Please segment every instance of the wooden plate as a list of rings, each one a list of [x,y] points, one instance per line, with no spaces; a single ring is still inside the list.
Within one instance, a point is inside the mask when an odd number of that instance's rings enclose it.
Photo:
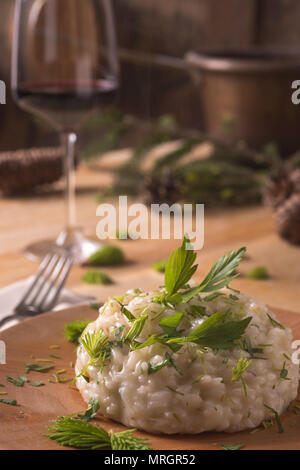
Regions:
[[[7,365],[0,365],[0,383],[4,384],[6,388],[0,388],[0,392],[7,391],[7,395],[0,396],[0,398],[15,398],[20,406],[10,406],[0,402],[0,449],[57,449],[61,447],[44,436],[48,423],[59,415],[66,415],[86,409],[78,391],[72,389],[66,384],[53,384],[48,382],[53,371],[45,373],[30,372],[28,377],[32,382],[41,381],[45,382],[45,386],[38,388],[31,387],[27,382],[21,389],[7,382],[6,376],[17,377],[25,373],[24,362],[35,362],[39,358],[49,358],[49,353],[59,356],[63,359],[53,359],[55,370],[63,369],[67,371],[64,375],[73,376],[73,371],[70,363],[75,359],[75,347],[64,339],[63,331],[65,323],[79,319],[95,319],[98,313],[87,307],[76,307],[57,312],[52,312],[26,321],[1,333],[0,339],[5,341],[7,349]],[[276,425],[252,434],[248,431],[233,434],[219,433],[205,433],[194,436],[160,436],[140,434],[149,438],[153,449],[174,450],[219,449],[223,443],[245,443],[245,449],[300,449],[300,415],[296,415],[292,412],[293,403],[281,418],[285,433],[279,434]],[[283,310],[273,309],[278,315],[281,322],[293,329],[295,339],[300,339],[300,315]],[[113,422],[100,417],[96,421],[105,428],[117,431],[123,430],[124,427]],[[50,349],[50,345],[59,345],[60,349]]]

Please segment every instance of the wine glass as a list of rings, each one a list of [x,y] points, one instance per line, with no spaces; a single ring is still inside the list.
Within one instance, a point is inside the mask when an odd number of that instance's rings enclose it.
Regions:
[[[16,0],[12,61],[12,90],[14,98],[20,107],[48,121],[59,133],[65,150],[64,169],[66,180],[66,199],[67,215],[66,226],[55,241],[41,241],[26,247],[25,252],[29,257],[37,259],[54,250],[58,245],[68,249],[72,252],[75,263],[79,263],[86,259],[100,247],[100,243],[84,237],[83,231],[76,223],[75,188],[75,148],[78,130],[83,120],[96,108],[101,109],[111,103],[118,87],[118,65],[113,14],[110,0]]]

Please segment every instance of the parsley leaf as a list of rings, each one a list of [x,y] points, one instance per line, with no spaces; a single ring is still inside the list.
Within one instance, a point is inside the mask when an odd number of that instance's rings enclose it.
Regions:
[[[182,319],[183,315],[183,313],[175,313],[175,314],[163,318],[159,323],[159,325],[162,329],[165,335],[169,337],[173,337],[177,335],[178,335],[177,327],[178,327]]]
[[[0,399],[0,403],[1,403],[13,406],[17,406],[17,401],[14,399]]]
[[[187,337],[172,338],[166,342],[170,344],[177,343],[192,342],[204,347],[209,347],[215,349],[227,349],[236,346],[236,340],[240,339],[240,338],[245,331],[253,317],[248,317],[242,320],[228,320],[228,315],[221,313],[215,313],[206,320]]]
[[[176,293],[187,284],[195,272],[198,266],[194,264],[196,258],[196,254],[194,250],[188,249],[190,243],[188,238],[186,235],[180,248],[174,252],[174,250],[171,254],[168,261],[165,272],[165,287],[169,298]]]
[[[12,377],[7,376],[6,378],[8,382],[9,382],[18,387],[23,387],[26,382],[28,382],[28,381],[27,377],[21,376],[20,375],[17,379],[13,379]]]
[[[247,248],[243,247],[238,250],[231,251],[231,252],[221,257],[213,266],[208,274],[198,287],[193,288],[186,292],[182,296],[182,300],[187,303],[190,300],[196,295],[201,292],[211,292],[222,288],[228,285],[238,274],[233,274],[245,253],[246,249]]]

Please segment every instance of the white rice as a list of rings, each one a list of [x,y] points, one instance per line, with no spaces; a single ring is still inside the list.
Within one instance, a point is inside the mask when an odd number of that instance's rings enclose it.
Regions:
[[[289,328],[282,329],[272,324],[266,313],[276,320],[275,314],[266,307],[244,294],[233,293],[239,300],[232,300],[232,291],[224,289],[222,295],[209,302],[204,301],[205,296],[193,298],[189,303],[176,305],[176,311],[189,313],[192,305],[204,305],[208,315],[218,312],[234,312],[240,319],[251,316],[252,320],[244,335],[250,338],[253,347],[260,345],[273,345],[263,347],[263,353],[254,355],[267,359],[254,359],[243,375],[246,392],[241,381],[232,381],[232,371],[243,353],[239,348],[215,351],[208,349],[204,354],[195,343],[186,343],[173,357],[183,373],[181,376],[174,367],[165,367],[154,373],[148,375],[148,363],[154,365],[164,360],[167,347],[157,344],[130,352],[128,345],[112,347],[112,355],[102,370],[94,366],[89,366],[85,375],[89,376],[89,382],[82,376],[77,378],[77,386],[86,402],[93,397],[99,400],[101,414],[125,425],[155,433],[200,433],[204,431],[222,431],[233,432],[255,427],[275,415],[264,405],[268,405],[280,414],[285,411],[291,401],[296,397],[299,379],[297,366],[284,356],[291,357],[292,332]],[[152,301],[157,292],[144,293],[132,291],[128,291],[121,301],[136,318],[146,308],[148,319],[138,340],[143,342],[152,334],[161,334],[160,320],[165,316],[173,315],[175,311],[166,307],[158,318],[153,319],[162,309],[161,305]],[[115,338],[114,333],[116,328],[125,325],[125,333],[129,331],[131,325],[121,310],[120,304],[115,299],[109,299],[101,309],[98,319],[87,327],[85,333],[102,329],[112,342]],[[203,318],[194,318],[190,315],[185,315],[179,326],[185,336],[203,322]],[[76,368],[76,375],[89,363],[89,357],[82,344],[78,349]],[[280,377],[284,362],[288,380]],[[249,359],[251,354],[244,352],[244,357]]]

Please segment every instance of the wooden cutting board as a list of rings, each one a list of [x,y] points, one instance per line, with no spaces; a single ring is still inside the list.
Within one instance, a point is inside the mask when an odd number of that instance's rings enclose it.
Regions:
[[[47,381],[52,378],[53,371],[45,373],[29,372],[28,377],[32,382],[43,381],[46,385],[39,388],[31,387],[27,382],[21,389],[7,382],[6,376],[17,377],[25,374],[25,362],[36,362],[36,358],[51,359],[48,354],[53,354],[61,357],[61,359],[53,359],[55,370],[66,369],[65,375],[73,377],[73,371],[70,363],[75,360],[75,347],[65,340],[63,332],[65,323],[79,319],[95,319],[98,313],[87,306],[67,309],[59,312],[52,312],[26,321],[1,333],[0,340],[5,341],[7,349],[7,365],[0,365],[0,382],[6,386],[0,388],[0,392],[7,390],[8,394],[0,397],[16,399],[19,405],[11,406],[0,403],[0,450],[33,449],[62,449],[57,444],[44,436],[48,423],[59,415],[65,415],[84,410],[86,407],[78,391],[70,388],[68,384],[52,384]],[[149,439],[153,449],[174,450],[213,450],[220,449],[222,444],[243,443],[246,449],[295,449],[300,450],[300,415],[296,415],[292,412],[293,403],[281,418],[285,433],[279,434],[276,425],[266,429],[261,428],[258,432],[251,434],[247,431],[232,434],[218,433],[205,433],[193,436],[187,435],[179,436],[159,436],[139,433]],[[280,321],[293,329],[295,339],[300,339],[300,315],[288,311],[273,309],[278,316]],[[126,428],[106,419],[100,417],[95,420],[104,428],[118,431]],[[53,345],[58,345],[60,349],[49,349]]]

